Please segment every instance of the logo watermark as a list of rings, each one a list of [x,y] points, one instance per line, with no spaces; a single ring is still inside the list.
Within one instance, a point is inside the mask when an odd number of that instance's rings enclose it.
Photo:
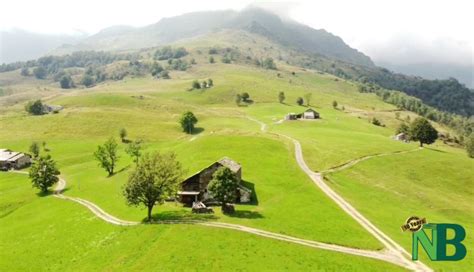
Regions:
[[[406,231],[409,230],[412,234],[412,260],[418,260],[418,245],[421,244],[431,261],[458,261],[464,259],[467,253],[465,245],[461,243],[465,239],[466,235],[465,229],[460,225],[456,224],[438,223],[428,223],[426,219],[415,216],[411,216],[406,220],[405,224],[401,226],[402,231]],[[454,247],[454,253],[448,256],[447,245]],[[448,239],[448,230],[454,233],[454,237]],[[431,234],[431,240],[428,234]]]

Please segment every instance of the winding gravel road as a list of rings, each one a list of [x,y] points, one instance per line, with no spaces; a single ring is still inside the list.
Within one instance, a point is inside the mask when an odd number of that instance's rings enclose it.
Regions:
[[[295,139],[283,134],[272,133],[286,138],[293,142],[295,150],[295,157],[297,162],[300,167],[323,192],[335,202],[341,208],[384,245],[386,249],[378,251],[365,250],[323,243],[280,234],[241,225],[217,222],[200,221],[192,220],[171,220],[156,222],[162,224],[191,224],[235,230],[273,239],[289,242],[315,248],[333,251],[380,260],[392,263],[414,271],[433,271],[420,261],[415,262],[411,260],[409,253],[375,226],[339,195],[328,186],[324,181],[321,173],[313,172],[308,166],[304,160],[302,149],[300,143]],[[92,202],[76,197],[65,196],[63,193],[66,187],[66,181],[61,177],[54,191],[54,196],[61,199],[75,202],[88,208],[94,215],[107,222],[115,225],[124,226],[132,226],[141,224],[141,222],[123,220],[109,214]],[[368,156],[354,160],[339,167],[337,167],[326,172],[331,172],[343,170],[359,162],[370,158],[390,154],[380,154],[378,155]],[[258,123],[261,127],[261,131],[265,133],[267,128],[266,124],[256,119],[249,117],[245,118]],[[19,171],[12,172],[23,174],[28,174],[27,172]]]

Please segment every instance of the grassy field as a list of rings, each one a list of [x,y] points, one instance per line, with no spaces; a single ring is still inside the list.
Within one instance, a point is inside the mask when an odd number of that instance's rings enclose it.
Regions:
[[[34,271],[167,271],[171,270],[180,271],[199,270],[220,271],[229,269],[251,271],[274,270],[334,270],[357,271],[362,269],[366,271],[378,271],[382,270],[399,271],[398,267],[369,259],[309,248],[238,232],[199,226],[175,225],[144,225],[133,227],[118,227],[103,222],[83,207],[75,203],[48,196],[38,197],[25,175],[1,173],[0,196],[0,268],[4,271],[29,271],[34,267]]]
[[[474,238],[468,234],[474,232],[474,208],[473,204],[474,190],[474,162],[462,153],[452,148],[434,149],[425,148],[424,150],[403,154],[369,159],[353,167],[328,176],[331,186],[339,192],[381,229],[392,237],[411,253],[411,235],[400,231],[400,227],[409,216],[415,215],[425,217],[429,223],[451,223],[460,224],[466,229],[467,237],[463,243],[468,247],[468,254],[464,260],[457,262],[430,262],[423,258],[428,263],[434,267],[446,271],[470,271],[474,265],[474,259],[469,250],[474,247]],[[425,253],[421,251],[420,256],[425,257]],[[396,167],[396,171],[392,170]]]
[[[299,168],[294,160],[293,145],[275,132],[291,136],[301,141],[306,162],[315,171],[325,170],[364,156],[416,149],[417,145],[397,142],[389,139],[399,122],[392,112],[396,108],[381,101],[373,94],[360,94],[354,84],[328,75],[286,66],[277,71],[268,71],[246,66],[222,64],[205,64],[202,58],[187,72],[171,72],[172,80],[157,80],[147,77],[104,83],[92,88],[57,92],[48,81],[42,84],[47,103],[63,105],[65,109],[58,114],[31,117],[24,112],[22,100],[0,99],[5,106],[0,110],[0,147],[27,152],[32,141],[45,142],[68,184],[65,195],[76,196],[92,201],[111,214],[123,219],[142,220],[146,213],[143,208],[126,206],[122,189],[132,165],[131,160],[124,152],[125,144],[119,144],[120,161],[117,175],[108,178],[92,156],[97,146],[113,135],[118,139],[118,129],[127,128],[130,139],[144,139],[146,151],[174,151],[189,175],[226,155],[243,164],[243,178],[256,193],[256,201],[250,205],[237,205],[237,213],[233,216],[222,215],[217,208],[214,220],[245,225],[308,239],[366,249],[381,249],[381,244],[323,194]],[[121,270],[152,270],[157,267],[163,270],[223,270],[230,268],[237,270],[393,270],[398,268],[381,262],[287,244],[245,234],[194,226],[176,226],[146,225],[128,228],[115,227],[102,222],[81,206],[51,197],[40,197],[30,188],[25,176],[0,173],[2,252],[0,268],[26,270],[36,262],[46,270]],[[402,164],[397,155],[370,160],[361,165],[374,163],[372,174],[360,180],[349,175],[352,169],[330,176],[332,185],[381,228],[406,246],[409,238],[379,224],[382,211],[402,217],[401,223],[394,215],[390,224],[397,230],[406,218],[406,200],[391,189],[411,184],[413,175],[419,174],[412,169],[405,177],[385,160],[391,160],[406,171],[418,163],[428,162],[436,164],[436,155],[445,154],[444,163],[460,160],[443,176],[450,181],[468,177],[465,170],[471,162],[459,151],[441,146],[436,147],[446,153],[427,150],[407,154]],[[320,120],[276,123],[290,112],[303,112],[307,107],[296,106],[295,99],[308,93],[312,94],[310,105],[322,114]],[[168,203],[153,210],[157,219],[190,217],[190,210],[174,203]],[[182,112],[192,110],[199,119],[195,135],[187,135],[182,132],[177,121]],[[193,79],[203,80],[213,78],[215,88],[189,91]],[[235,94],[247,91],[254,103],[237,107],[234,101]],[[35,80],[8,87],[13,90],[22,89],[28,94],[34,91],[39,83]],[[425,171],[419,178],[424,188],[435,177],[436,171]],[[393,184],[390,189],[369,185],[374,181],[391,177]],[[472,193],[462,196],[466,203],[458,209],[468,218],[471,211],[467,204],[472,198]],[[462,187],[449,183],[434,188],[432,193],[448,191],[453,186],[460,191]],[[367,121],[373,117],[381,117],[387,127],[377,127]],[[261,132],[260,125],[246,117],[254,118],[267,123],[270,134]],[[286,101],[280,105],[277,99],[279,91],[285,91]],[[13,256],[25,260],[20,265],[12,262]],[[209,260],[196,269],[195,261]],[[339,109],[332,109],[333,100],[338,100]],[[419,214],[430,219],[429,212]]]

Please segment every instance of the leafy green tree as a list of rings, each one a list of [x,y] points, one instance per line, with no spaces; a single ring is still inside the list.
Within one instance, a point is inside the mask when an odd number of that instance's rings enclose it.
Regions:
[[[338,104],[336,100],[335,99],[332,103],[333,108],[336,109],[337,109]]]
[[[23,67],[21,70],[20,74],[23,76],[30,76],[30,73],[28,67]]]
[[[35,161],[30,169],[29,173],[29,177],[31,180],[33,187],[40,189],[44,193],[48,192],[48,188],[55,184],[59,179],[57,175],[61,174],[60,173],[50,155],[42,157]]]
[[[240,106],[240,104],[242,100],[242,98],[240,94],[237,94],[235,97],[235,103],[238,105],[236,106]]]
[[[411,123],[410,128],[410,138],[415,141],[419,141],[421,147],[425,144],[430,144],[435,142],[438,137],[438,133],[436,129],[431,125],[427,119],[420,117],[418,117]]]
[[[276,70],[276,66],[273,59],[271,58],[267,58],[263,60],[262,64],[263,68],[268,69]]]
[[[373,117],[371,121],[372,124],[378,126],[382,126],[382,125],[381,121],[374,117]]]
[[[43,104],[40,99],[35,101],[31,101],[26,104],[25,109],[27,112],[33,115],[41,115],[44,113],[43,108]]]
[[[230,64],[231,63],[231,59],[226,55],[225,54],[222,58],[222,62],[226,64]]]
[[[194,80],[192,83],[192,89],[201,89],[201,86],[198,80]]]
[[[127,134],[127,130],[125,128],[121,128],[119,132],[119,136],[120,136],[122,142],[125,142],[126,140]]]
[[[474,158],[474,133],[472,133],[465,141],[466,149],[467,153],[470,158]]]
[[[210,78],[209,77],[207,84],[209,88],[213,86],[213,80]]]
[[[210,56],[209,59],[209,63],[213,64],[214,62],[215,64],[215,60],[213,56]]]
[[[396,133],[398,134],[400,133],[404,133],[408,135],[409,135],[410,128],[409,127],[406,123],[401,123],[397,129]]]
[[[40,66],[38,67],[36,67],[33,71],[34,76],[38,79],[45,79],[47,76],[47,71],[44,67]]]
[[[181,127],[183,128],[183,131],[189,134],[190,134],[193,132],[194,128],[195,125],[198,121],[194,114],[191,112],[190,111],[183,113],[183,114],[180,120]]]
[[[284,92],[281,91],[281,93],[280,91],[278,97],[279,103],[283,103],[285,99],[285,95]]]
[[[67,75],[63,75],[59,81],[61,88],[66,89],[72,88],[74,84],[73,83],[71,76]]]
[[[208,88],[207,81],[202,81],[201,84],[201,88],[203,89]]]
[[[129,143],[126,149],[126,153],[131,156],[134,162],[135,163],[137,164],[141,155],[142,143],[142,141],[140,140],[136,140],[134,141]]]
[[[94,78],[91,76],[87,74],[85,74],[82,79],[81,82],[84,86],[89,87],[93,86],[95,82],[94,83]]]
[[[98,145],[97,151],[93,153],[95,157],[99,162],[99,166],[100,166],[106,170],[110,177],[114,174],[114,170],[119,157],[117,153],[117,148],[118,146],[116,142],[112,136],[110,139],[106,141],[103,145],[99,146]]]
[[[154,62],[151,68],[151,72],[152,76],[156,77],[160,75],[160,74],[164,69],[158,62]]]
[[[167,199],[176,195],[182,176],[182,166],[176,159],[175,153],[161,154],[157,152],[152,154],[145,154],[139,161],[136,168],[130,175],[127,183],[124,188],[123,193],[129,205],[137,206],[141,204],[145,206],[148,210],[147,215],[148,221],[151,221],[153,207],[157,204],[162,204]]]
[[[36,142],[32,142],[29,148],[29,150],[33,156],[33,158],[38,158],[40,153],[40,147],[38,143]]]
[[[239,185],[239,181],[237,177],[229,168],[225,167],[220,167],[215,173],[214,171],[213,177],[208,186],[208,190],[212,198],[216,200],[221,202],[222,206],[222,211],[225,212],[225,207],[227,203],[234,203],[237,197],[237,190]]]
[[[297,104],[301,106],[304,104],[304,101],[302,97],[298,97],[296,101]]]
[[[173,58],[177,59],[187,55],[188,54],[187,50],[183,47],[180,47],[175,50],[174,51]]]
[[[310,102],[312,97],[312,94],[311,93],[307,93],[303,96],[305,97],[306,105],[309,106],[310,106]]]
[[[249,102],[247,101],[251,98],[250,97],[249,93],[245,92],[244,91],[241,95],[241,97],[244,102]]]

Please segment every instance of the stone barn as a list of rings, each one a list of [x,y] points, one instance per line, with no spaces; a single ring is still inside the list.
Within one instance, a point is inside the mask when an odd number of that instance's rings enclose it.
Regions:
[[[320,117],[319,113],[314,110],[310,108],[308,109],[302,113],[302,118],[305,119],[316,119],[320,118]]]
[[[285,116],[285,120],[289,120],[308,119],[318,119],[320,118],[320,114],[316,111],[310,108],[307,109],[307,110],[302,113],[297,114],[293,113],[289,113]]]
[[[191,176],[182,182],[180,190],[178,194],[180,202],[191,206],[193,202],[201,201],[205,202],[211,200],[207,188],[209,183],[212,179],[212,175],[221,167],[227,167],[234,173],[235,173],[240,183],[242,175],[242,168],[240,164],[226,157],[225,157],[220,160],[203,169],[197,173]],[[244,203],[250,201],[252,191],[244,186],[240,185],[237,193],[239,202]]]
[[[16,152],[6,149],[0,149],[0,169],[4,170],[8,170],[12,168],[15,169],[20,169],[29,166],[31,163],[31,159],[29,155],[20,152]]]

